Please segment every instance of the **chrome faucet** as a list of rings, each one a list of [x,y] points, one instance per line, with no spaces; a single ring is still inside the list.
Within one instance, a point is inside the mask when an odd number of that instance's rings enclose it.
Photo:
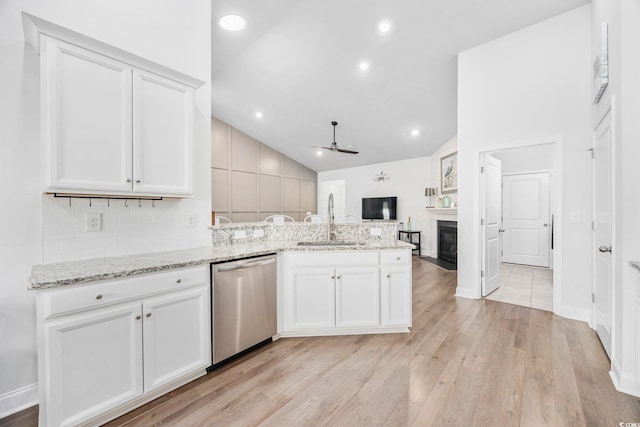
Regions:
[[[333,240],[334,231],[333,233],[332,228],[332,227],[334,220],[334,201],[333,194],[331,193],[329,194],[328,205],[328,213],[327,236],[327,240]]]

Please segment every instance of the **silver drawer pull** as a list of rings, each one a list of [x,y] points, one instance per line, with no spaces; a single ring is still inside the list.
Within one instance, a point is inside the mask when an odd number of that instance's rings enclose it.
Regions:
[[[337,276],[337,279],[341,279],[341,276]]]
[[[150,313],[146,313],[146,317],[148,318],[151,317],[151,313],[149,312]]]
[[[98,294],[96,297],[97,300],[99,300],[103,298],[103,295],[102,294]]]
[[[182,278],[181,280],[180,278],[176,280],[176,283],[180,284],[182,282]]]
[[[398,262],[400,259],[401,261],[401,257],[397,257]]]
[[[140,320],[141,319],[141,315],[137,315],[136,318],[136,320]]]
[[[390,274],[387,274],[387,278],[390,278]]]

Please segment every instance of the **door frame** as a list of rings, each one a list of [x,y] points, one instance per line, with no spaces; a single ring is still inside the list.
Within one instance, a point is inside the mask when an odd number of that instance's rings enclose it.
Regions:
[[[538,140],[528,140],[507,142],[474,150],[474,161],[476,165],[475,169],[479,178],[482,163],[482,156],[487,153],[509,149],[549,144],[553,144],[553,160],[554,166],[553,179],[554,233],[554,248],[552,252],[553,278],[553,314],[563,315],[562,304],[563,284],[562,279],[563,225],[563,210],[562,206],[563,186],[563,139],[559,136]],[[475,274],[478,279],[475,286],[475,298],[482,299],[481,280],[480,282],[483,255],[482,228],[480,221],[484,204],[484,184],[478,178],[473,193],[477,195],[474,199],[474,212],[475,216],[474,225],[474,235],[478,250],[478,257],[474,257]]]

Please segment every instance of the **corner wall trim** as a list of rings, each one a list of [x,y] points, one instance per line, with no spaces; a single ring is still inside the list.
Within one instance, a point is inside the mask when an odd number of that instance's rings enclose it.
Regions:
[[[613,383],[615,389],[619,391],[636,397],[640,397],[640,388],[637,384],[634,376],[630,373],[623,371],[615,358],[612,359],[611,370],[609,373]]]
[[[38,404],[38,384],[34,383],[0,395],[0,419],[8,416],[30,407]]]

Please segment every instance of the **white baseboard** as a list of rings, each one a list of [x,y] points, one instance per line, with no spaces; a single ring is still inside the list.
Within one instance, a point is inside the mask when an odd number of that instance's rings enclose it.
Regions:
[[[465,288],[461,288],[459,285],[456,289],[456,291],[455,296],[460,297],[462,297],[470,299],[479,299],[475,289]]]
[[[8,416],[30,407],[38,404],[38,384],[36,383],[0,395],[0,419]]]
[[[623,371],[615,358],[612,358],[612,367],[609,373],[615,388],[620,392],[632,395],[636,397],[640,397],[640,387],[634,375],[627,372]]]
[[[567,318],[584,322],[589,323],[591,318],[591,311],[587,309],[581,309],[570,307],[564,306],[560,308],[560,312],[554,314]]]

